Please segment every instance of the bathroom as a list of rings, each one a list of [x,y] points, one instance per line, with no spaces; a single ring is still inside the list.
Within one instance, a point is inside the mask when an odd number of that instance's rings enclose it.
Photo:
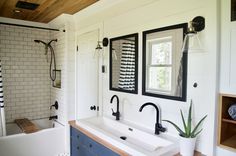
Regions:
[[[178,139],[179,135],[174,126],[162,120],[171,120],[182,128],[181,109],[186,119],[188,116],[189,107],[192,100],[192,116],[194,125],[206,115],[207,116],[201,125],[202,131],[197,137],[195,147],[196,155],[219,156],[225,155],[230,156],[236,156],[235,136],[231,141],[233,145],[224,144],[224,139],[235,135],[235,121],[223,119],[222,110],[228,109],[230,102],[236,102],[236,90],[235,81],[236,74],[234,70],[235,62],[235,30],[236,26],[235,22],[236,0],[178,0],[174,1],[166,0],[119,0],[113,1],[109,0],[53,1],[47,2],[43,0],[28,0],[24,2],[39,3],[35,11],[16,7],[17,0],[9,1],[3,0],[0,4],[0,54],[4,104],[4,112],[1,108],[0,137],[0,156],[72,156],[77,155],[86,156],[99,155],[99,151],[112,151],[112,154],[102,154],[103,156],[122,155],[132,155],[136,156],[147,155],[176,155],[180,152]],[[146,42],[161,31],[178,27],[183,31],[180,35],[183,40],[176,39],[176,47],[182,47],[190,21],[200,16],[204,19],[204,27],[196,33],[203,48],[197,52],[189,50],[183,56],[183,69],[182,92],[180,96],[169,96],[152,93],[145,87],[144,83],[149,83],[145,73],[149,62],[145,60]],[[116,73],[114,69],[118,66],[113,64],[119,57],[117,47],[118,42],[128,42],[135,41],[135,72],[134,77],[135,89],[123,90],[115,84],[119,77],[115,79]],[[154,148],[151,144],[154,138],[168,140],[165,136],[171,136],[169,142],[173,142],[173,146],[169,147],[169,151],[164,154],[164,147],[156,147],[154,152],[145,152],[145,148],[141,149],[138,141],[129,141],[129,136],[131,131],[136,134],[140,129],[140,134],[147,136],[143,140],[149,148]],[[83,151],[83,147],[74,147],[77,136],[82,133],[82,138],[89,136],[96,144],[101,144],[104,148],[89,154]],[[27,119],[39,129],[35,133],[24,133],[15,122],[16,119]],[[155,135],[156,111],[155,107],[147,106],[140,110],[141,106],[148,102],[153,103],[159,109],[159,121],[166,130],[159,135]],[[106,133],[110,130],[105,128],[106,122],[116,128],[117,133],[128,133],[117,140],[113,133]],[[176,64],[175,77],[179,77],[180,65]],[[84,152],[84,154],[73,154],[76,150]],[[129,125],[129,132],[125,131],[127,125]],[[180,55],[176,62],[182,61]],[[103,131],[99,131],[104,123]],[[233,129],[228,132],[229,136],[226,135],[228,129]],[[141,142],[140,138],[134,138]],[[51,4],[50,8],[45,6]],[[55,60],[52,54],[55,53]],[[51,77],[56,79],[51,81]]]

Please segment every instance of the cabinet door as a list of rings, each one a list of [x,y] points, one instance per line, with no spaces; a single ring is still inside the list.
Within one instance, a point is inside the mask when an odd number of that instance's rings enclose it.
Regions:
[[[97,155],[93,153],[88,149],[82,145],[79,144],[79,145],[72,144],[71,152],[71,156],[97,156]]]
[[[71,156],[78,156],[79,154],[78,148],[76,144],[71,143]]]
[[[119,156],[119,155],[108,148],[97,142],[88,137],[87,138],[85,144],[84,144],[87,149],[90,149],[88,150],[94,153],[96,153],[97,156]]]
[[[119,156],[119,155],[108,148],[90,138],[81,132],[71,127],[71,156],[107,156]]]
[[[97,155],[93,153],[88,149],[82,145],[78,145],[80,146],[77,146],[78,154],[78,156],[97,156]]]

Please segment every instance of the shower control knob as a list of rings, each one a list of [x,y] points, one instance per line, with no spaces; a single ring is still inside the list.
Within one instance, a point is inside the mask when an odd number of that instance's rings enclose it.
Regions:
[[[92,106],[91,105],[90,110],[96,110],[96,106],[94,106],[96,105]]]

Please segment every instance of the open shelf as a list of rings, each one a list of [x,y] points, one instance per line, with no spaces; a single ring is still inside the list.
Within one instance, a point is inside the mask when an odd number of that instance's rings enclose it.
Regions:
[[[225,122],[229,123],[236,124],[236,120],[226,119],[223,118],[222,121]]]
[[[234,149],[236,149],[236,135],[232,136],[229,138],[223,141],[221,144],[225,146],[230,147]]]
[[[218,141],[218,145],[226,149],[231,150],[235,152],[236,150],[236,121],[232,119],[228,113],[228,110],[231,105],[236,104],[236,95],[222,94],[220,95],[219,108],[219,132]]]

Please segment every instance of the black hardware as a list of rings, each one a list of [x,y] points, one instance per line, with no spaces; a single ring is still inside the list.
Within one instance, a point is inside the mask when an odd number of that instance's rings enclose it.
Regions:
[[[203,30],[205,27],[205,18],[201,16],[199,16],[195,17],[192,21],[192,26],[193,26],[195,31],[199,32]]]
[[[112,115],[116,117],[116,120],[120,120],[120,116],[119,107],[119,99],[117,95],[113,95],[110,101],[110,103],[112,103],[114,98],[118,99],[117,100],[117,110],[115,113],[112,108]]]
[[[22,27],[32,28],[39,29],[47,30],[56,31],[61,31],[58,29],[47,28],[41,27],[32,26],[24,25],[16,24],[8,23],[0,22],[0,24],[7,25],[17,26]]]
[[[103,47],[107,47],[109,43],[109,42],[108,38],[103,38],[102,45],[103,43]]]
[[[76,47],[76,51],[78,52],[78,44]]]
[[[56,110],[58,110],[59,106],[57,101],[55,101],[55,104],[50,106],[50,110],[53,108],[51,107],[55,107]]]
[[[126,136],[122,136],[120,137],[122,140],[126,140],[128,138]]]
[[[156,110],[156,119],[155,130],[155,134],[157,134],[157,135],[161,133],[159,132],[165,132],[166,130],[166,128],[162,127],[161,123],[159,121],[159,116],[160,112],[159,114],[159,109],[154,103],[148,102],[144,104],[140,107],[139,112],[143,112],[142,111],[144,107],[149,105],[153,106]]]
[[[133,129],[132,128],[128,128],[129,131],[133,131]]]
[[[194,88],[197,88],[198,84],[195,82],[193,85]]]
[[[96,110],[96,106],[94,106],[96,105],[92,106],[91,105],[90,110]]]
[[[49,120],[58,119],[58,116],[56,114],[55,116],[51,116],[50,115]]]
[[[105,65],[102,65],[102,73],[105,73]]]

